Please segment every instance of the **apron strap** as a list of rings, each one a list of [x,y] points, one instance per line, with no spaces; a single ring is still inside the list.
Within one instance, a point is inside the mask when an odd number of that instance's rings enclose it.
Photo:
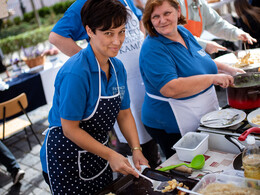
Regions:
[[[147,92],[145,93],[151,98],[163,101],[169,102],[170,100],[170,98],[167,98],[154,95]]]

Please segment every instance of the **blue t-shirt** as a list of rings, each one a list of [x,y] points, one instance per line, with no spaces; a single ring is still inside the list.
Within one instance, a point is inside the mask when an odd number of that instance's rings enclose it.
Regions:
[[[217,66],[211,58],[202,48],[197,42],[192,34],[188,30],[181,26],[178,26],[178,30],[185,42],[188,49],[178,42],[172,41],[160,34],[156,37],[147,36],[142,46],[139,61],[141,74],[145,85],[146,91],[151,94],[164,97],[160,92],[160,90],[165,84],[174,79],[181,77],[186,77],[204,74],[217,74]],[[179,133],[179,129],[174,115],[168,102],[152,99],[146,95],[142,109],[142,122],[147,126],[154,128],[163,129],[170,133]],[[199,94],[194,95],[194,96],[183,98],[184,99],[190,98]]]
[[[88,117],[92,114],[97,102],[99,94],[99,76],[98,65],[90,44],[89,43],[88,47],[71,57],[61,68],[58,73],[55,80],[55,89],[53,101],[53,105],[49,113],[49,127],[57,126],[61,126],[61,118],[74,121],[79,121]],[[120,110],[122,110],[130,108],[130,100],[127,85],[127,78],[125,69],[121,61],[116,58],[110,58],[111,61],[116,71],[116,76],[111,64],[110,67],[110,74],[111,76],[108,83],[105,72],[101,69],[101,96],[111,96],[118,93],[118,89],[116,79],[117,76],[119,87],[121,100]],[[46,159],[46,137],[40,153],[43,171],[47,172]]]
[[[81,19],[81,9],[84,4],[87,0],[76,0],[68,9],[64,14],[64,15],[56,24],[53,28],[52,31],[64,37],[68,38],[72,38],[74,41],[86,39],[88,40],[88,36],[86,32],[85,27],[83,27]],[[141,21],[142,13],[139,9],[135,7],[132,1],[133,0],[126,0],[126,1],[130,8],[137,17]],[[126,7],[124,0],[120,0],[120,2],[124,4]],[[103,10],[98,10],[101,11]]]

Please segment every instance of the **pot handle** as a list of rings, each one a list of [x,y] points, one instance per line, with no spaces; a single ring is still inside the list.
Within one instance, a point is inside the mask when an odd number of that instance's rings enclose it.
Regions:
[[[245,147],[243,144],[242,144],[236,139],[230,135],[225,135],[224,137],[239,148],[240,152],[242,152]]]
[[[260,133],[260,128],[256,127],[251,127],[253,128],[250,128],[242,133],[239,137],[238,140],[241,141],[245,141],[245,140],[249,134],[253,132],[258,133]]]
[[[253,90],[255,91],[250,91],[246,92],[248,93],[248,95],[260,94],[260,91],[259,90]]]

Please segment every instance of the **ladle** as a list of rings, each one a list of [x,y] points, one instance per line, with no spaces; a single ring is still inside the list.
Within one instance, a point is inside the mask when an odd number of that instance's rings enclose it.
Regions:
[[[202,155],[196,155],[193,159],[190,164],[185,163],[181,163],[176,165],[173,165],[165,167],[158,169],[160,171],[167,171],[183,165],[184,165],[191,168],[195,169],[199,169],[203,168],[203,167],[205,163],[205,157]]]

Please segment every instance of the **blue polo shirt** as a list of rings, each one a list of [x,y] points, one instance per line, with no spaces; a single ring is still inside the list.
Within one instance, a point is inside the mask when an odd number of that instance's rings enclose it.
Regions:
[[[81,9],[87,0],[76,0],[68,9],[64,14],[64,15],[56,24],[52,30],[54,32],[64,37],[68,38],[72,38],[74,41],[86,39],[88,40],[88,36],[86,32],[85,27],[83,27],[81,20]],[[130,8],[133,12],[138,18],[141,21],[142,13],[139,9],[135,7],[132,0],[126,0],[126,1]],[[119,0],[120,2],[126,6],[124,0]],[[98,10],[101,11],[103,10]]]
[[[99,93],[99,74],[97,61],[90,45],[72,57],[62,66],[57,75],[55,81],[55,91],[53,101],[53,105],[50,111],[48,119],[49,121],[50,127],[55,126],[61,126],[61,122],[60,117],[69,120],[78,121],[86,118],[91,115],[97,102]],[[126,79],[126,72],[122,63],[122,62],[115,58],[110,58],[116,70],[117,74],[122,102],[120,109],[126,109],[130,107],[130,102]],[[116,75],[110,64],[110,73],[111,77],[108,83],[105,72],[101,69],[101,96],[111,96],[117,94],[118,90],[117,89]]]
[[[205,74],[216,74],[218,71],[216,65],[209,55],[207,54],[197,42],[192,34],[188,30],[181,26],[178,26],[178,30],[185,42],[188,49],[178,42],[172,41],[165,37],[159,34],[153,37],[147,36],[142,46],[139,61],[141,74],[145,85],[146,91],[151,94],[164,97],[160,92],[160,90],[165,84],[174,79],[181,77],[186,77]],[[153,128],[164,129],[169,133],[179,133],[179,129],[174,115],[168,102],[152,99],[146,95],[142,109],[142,121],[145,125]],[[198,95],[199,93],[194,96],[183,98],[182,99],[190,98]]]
[[[57,126],[61,126],[61,117],[68,120],[79,121],[88,117],[92,114],[98,100],[99,92],[99,76],[98,65],[90,44],[85,48],[73,56],[62,66],[57,75],[55,81],[55,89],[53,101],[53,105],[49,113],[49,127]],[[130,108],[130,100],[127,85],[127,78],[125,69],[121,61],[115,58],[110,58],[111,61],[116,71],[120,91],[121,103],[120,110],[122,110]],[[111,96],[117,94],[118,92],[116,77],[114,70],[110,64],[110,78],[108,83],[105,72],[101,69],[101,96]],[[47,172],[46,159],[46,137],[40,153],[43,171]]]

